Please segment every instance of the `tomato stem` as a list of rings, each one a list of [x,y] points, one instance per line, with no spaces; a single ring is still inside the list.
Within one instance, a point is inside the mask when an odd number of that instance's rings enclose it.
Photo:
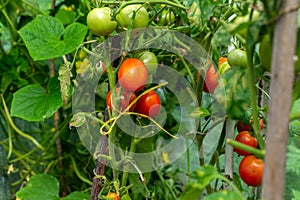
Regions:
[[[244,151],[246,151],[253,154],[257,157],[259,158],[263,158],[265,154],[265,152],[266,151],[255,148],[252,147],[244,144],[240,142],[230,139],[227,139],[227,143],[231,145],[236,148],[240,149]]]
[[[188,73],[188,74],[190,77],[192,84],[193,87],[195,87],[196,83],[195,85],[195,80],[193,75],[190,69],[190,68],[183,57],[182,56],[178,56],[180,60],[186,69]]]
[[[230,188],[231,186],[232,188],[240,197],[240,199],[245,199],[242,193],[239,189],[233,182],[229,180],[225,177],[220,175],[218,178],[225,182],[229,184]]]
[[[154,0],[150,1],[146,0],[137,0],[133,1],[123,2],[114,14],[115,15],[116,15],[125,7],[129,5],[136,4],[163,4],[170,5],[170,6],[185,10],[187,9],[189,9],[180,4],[171,1],[163,0]],[[110,4],[113,2],[107,1],[102,1],[103,4]],[[120,3],[118,2],[117,2],[118,4]]]
[[[254,78],[253,56],[254,47],[253,45],[249,45],[247,49],[248,67],[248,79],[250,90],[250,99],[251,103],[254,128],[254,132],[258,141],[260,149],[264,149],[265,147],[265,143],[261,134],[259,127],[259,119],[258,114],[256,92],[256,88]]]
[[[69,157],[70,157],[75,173],[80,180],[86,183],[91,186],[92,186],[92,182],[88,179],[83,176],[80,171],[79,171],[74,158],[72,158],[74,157],[70,155]]]

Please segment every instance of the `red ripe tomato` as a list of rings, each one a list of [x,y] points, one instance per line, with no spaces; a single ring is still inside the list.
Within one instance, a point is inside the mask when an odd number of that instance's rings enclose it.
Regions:
[[[245,156],[241,161],[239,167],[239,173],[241,178],[244,182],[250,186],[252,186],[256,187],[261,185],[262,181],[264,166],[264,161],[252,155],[247,155],[249,156]]]
[[[157,93],[153,91],[151,91],[145,94],[138,100],[136,108],[136,112],[142,114],[149,116],[153,118],[158,115],[158,114],[160,110],[160,99]]]
[[[120,198],[117,194],[113,192],[109,192],[107,196],[106,195],[107,199],[112,200],[120,200]]]
[[[252,123],[252,121],[251,119],[249,124],[245,124],[241,121],[238,121],[237,124],[237,128],[238,132],[247,131],[251,131],[251,127],[252,128],[250,123]],[[259,126],[260,130],[262,130],[264,126],[263,119],[259,119]]]
[[[120,97],[119,110],[123,111],[124,110],[125,110],[136,97],[137,96],[133,93],[129,92],[123,90]],[[110,109],[112,112],[112,104],[111,91],[109,91],[106,97],[106,103],[107,105]],[[133,111],[135,109],[136,103],[130,107],[129,111]],[[117,96],[119,92],[119,88],[116,88],[116,94]]]
[[[256,148],[258,144],[258,142],[256,138],[251,136],[249,132],[247,131],[243,131],[241,132],[236,136],[235,140],[249,146]],[[250,152],[244,151],[240,149],[236,148],[234,148],[235,152],[239,154],[240,155],[244,156],[252,154]]]
[[[119,69],[118,74],[118,79],[121,86],[123,88],[128,91],[134,92],[135,91],[139,91],[143,88],[145,83],[146,83],[148,76],[148,72],[146,67],[144,63],[138,59],[136,58],[127,58],[127,59],[123,61]]]
[[[245,124],[241,121],[238,121],[237,124],[237,128],[238,132],[246,131],[250,131],[251,129],[251,125],[249,124]]]
[[[208,69],[205,76],[204,82],[204,86],[203,90],[207,93],[211,93],[210,94],[214,93],[214,91],[218,84],[218,73],[215,68],[213,64],[211,64]]]

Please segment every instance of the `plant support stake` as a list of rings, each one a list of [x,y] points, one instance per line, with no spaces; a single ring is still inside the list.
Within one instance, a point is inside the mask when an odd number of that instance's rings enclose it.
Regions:
[[[275,25],[274,33],[272,57],[272,69],[270,91],[270,111],[268,117],[268,122],[266,146],[266,151],[263,181],[262,195],[263,199],[270,200],[279,200],[284,199],[285,177],[285,166],[289,126],[292,91],[293,90],[294,72],[294,62],[293,57],[295,53],[297,28],[297,10],[285,14],[278,18]],[[280,10],[286,10],[299,4],[298,0],[287,0],[283,1]]]

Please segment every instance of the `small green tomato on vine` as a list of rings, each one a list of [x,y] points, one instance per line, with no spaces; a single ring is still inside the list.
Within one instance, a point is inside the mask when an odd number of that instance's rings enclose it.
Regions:
[[[104,36],[108,35],[113,32],[116,28],[117,27],[117,23],[116,21],[112,21],[111,16],[111,9],[107,7],[103,7],[101,8],[96,8],[90,11],[87,16],[87,25],[90,31],[95,35],[100,36]]]
[[[134,5],[129,5],[125,7],[117,14],[116,18],[119,24],[124,28],[127,28],[132,22],[132,27],[135,28],[140,28],[145,27],[148,25],[149,21],[149,16],[147,11],[146,8],[139,4],[132,4]],[[133,19],[133,23],[132,21]]]

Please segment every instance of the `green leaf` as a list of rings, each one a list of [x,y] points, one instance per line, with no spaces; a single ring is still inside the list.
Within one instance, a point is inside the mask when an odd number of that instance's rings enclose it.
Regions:
[[[65,25],[69,24],[75,21],[76,17],[76,13],[71,9],[69,9],[69,8],[65,6],[61,6],[57,13],[56,13],[55,17],[58,19]]]
[[[56,78],[54,78],[49,80],[48,87],[48,92],[42,87],[40,85],[36,84],[29,85],[19,90],[13,94],[13,97],[11,111],[11,115],[17,117],[30,121],[41,121],[52,116],[63,104],[60,93],[59,84]]]
[[[208,165],[210,166],[204,166],[197,170],[192,173],[192,178],[196,179],[198,182],[199,183],[205,187],[214,179],[219,178],[221,176],[217,170],[214,166]]]
[[[292,200],[299,200],[300,198],[300,191],[296,190],[292,190],[293,196]]]
[[[222,177],[214,166],[208,165],[210,166],[204,166],[197,170],[192,173],[191,178],[195,179],[197,182],[198,183],[192,182],[189,183],[185,186],[184,191],[180,197],[180,199],[185,200],[194,200],[199,199],[200,196],[203,191],[207,185],[209,185],[212,180]]]
[[[224,46],[228,46],[230,45],[230,41],[231,35],[230,33],[226,28],[222,27],[220,28],[219,28],[213,36],[212,40],[212,44],[215,49],[219,49],[217,48],[223,45]]]
[[[19,32],[27,47],[31,56],[35,60],[42,60],[46,59],[59,57],[69,53],[76,49],[83,41],[87,32],[87,28],[85,25],[77,23],[73,23],[67,26],[65,30],[63,24],[57,19],[53,17],[47,16],[38,15],[35,19],[19,30]]]
[[[182,200],[198,200],[201,194],[205,187],[204,188],[201,184],[197,183],[193,183],[192,182],[188,183],[184,188],[184,191],[180,197],[179,199]]]
[[[293,172],[299,175],[300,173],[300,157],[299,159],[300,149],[293,143],[291,143],[288,147],[287,159],[287,163],[286,170],[289,171]]]
[[[127,193],[121,197],[121,200],[132,200],[128,193]]]
[[[250,105],[250,99],[249,86],[247,76],[247,69],[240,67],[235,67],[228,70],[223,74],[220,80],[224,82],[224,87],[217,87],[215,91],[216,99],[220,106],[226,106],[226,113],[232,120],[239,119],[243,119],[246,112]],[[225,98],[224,95],[224,88],[225,90]]]
[[[214,10],[216,6],[217,5],[222,2],[219,0],[207,0],[205,1],[192,1],[192,3],[189,3],[189,8],[187,11],[189,21],[193,30],[195,30],[191,32],[199,32],[203,31],[206,26],[206,24],[210,21],[210,17],[213,16]]]
[[[23,188],[16,193],[17,198],[21,200],[28,200],[26,199],[35,200],[41,200],[39,199],[48,200],[59,200],[59,184],[58,180],[54,177],[50,175],[46,174],[39,174],[32,176],[29,181],[24,188]]]
[[[90,198],[89,194],[84,193],[76,191],[74,192],[73,192],[66,197],[62,199],[64,200],[89,200]]]
[[[197,118],[201,118],[206,117],[211,115],[209,111],[207,111],[209,110],[203,107],[198,107],[200,108],[196,108],[190,115],[192,117]]]
[[[214,200],[218,199],[227,200],[243,200],[239,195],[238,193],[234,191],[224,190],[223,191],[215,192],[208,196],[202,199],[205,200]]]
[[[5,92],[10,84],[12,83],[12,78],[9,76],[5,74],[6,75],[2,76],[0,87],[0,91],[1,93],[5,93]]]

